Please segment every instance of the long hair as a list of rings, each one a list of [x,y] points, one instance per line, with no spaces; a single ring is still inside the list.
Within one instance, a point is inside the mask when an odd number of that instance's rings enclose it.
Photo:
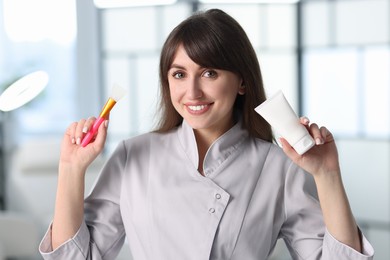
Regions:
[[[238,22],[224,12],[218,9],[211,9],[205,12],[199,12],[194,14],[182,22],[171,32],[163,46],[161,53],[159,70],[160,82],[160,119],[157,126],[156,132],[166,132],[176,127],[181,124],[183,119],[173,106],[170,95],[168,79],[168,73],[179,45],[183,45],[188,55],[194,62],[203,67],[225,70],[235,73],[241,77],[246,91],[244,95],[237,95],[234,106],[234,113],[240,113],[243,119],[243,127],[248,131],[250,135],[267,141],[272,142],[273,136],[270,125],[259,115],[253,109],[266,99],[259,63],[255,52],[245,32]]]

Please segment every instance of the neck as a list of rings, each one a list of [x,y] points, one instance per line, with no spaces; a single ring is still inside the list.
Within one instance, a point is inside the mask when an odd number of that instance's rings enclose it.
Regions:
[[[199,163],[198,166],[198,170],[203,176],[203,162],[206,154],[211,145],[221,136],[231,128],[234,124],[233,119],[229,124],[224,127],[220,129],[216,129],[213,131],[209,129],[194,129],[194,133],[196,141],[198,152]]]
[[[198,171],[203,175],[204,175],[203,170],[203,165],[204,159],[208,149],[211,145],[213,141],[211,140],[209,140],[202,135],[197,134],[197,131],[195,131],[195,135],[198,152]]]

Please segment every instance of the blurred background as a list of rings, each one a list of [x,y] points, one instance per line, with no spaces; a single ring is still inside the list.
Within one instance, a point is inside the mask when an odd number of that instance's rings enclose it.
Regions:
[[[29,103],[15,110],[0,113],[0,259],[41,259],[36,248],[51,221],[54,206],[59,148],[63,133],[68,125],[82,117],[97,116],[109,95],[112,84],[116,83],[128,89],[129,93],[115,108],[111,116],[107,150],[92,166],[87,176],[87,191],[91,187],[102,164],[119,141],[153,129],[158,99],[158,64],[161,47],[169,32],[179,23],[194,12],[211,8],[220,8],[236,18],[246,31],[258,55],[268,96],[281,88],[299,115],[307,115],[310,119],[328,127],[337,139],[344,181],[357,222],[374,247],[377,259],[390,259],[390,15],[390,0],[227,1],[183,0],[173,1],[93,0],[0,0],[0,93],[16,80],[32,71],[43,70],[49,74],[49,82],[44,91]],[[289,259],[282,243],[278,243],[272,259]],[[125,248],[117,259],[131,259],[131,253]]]

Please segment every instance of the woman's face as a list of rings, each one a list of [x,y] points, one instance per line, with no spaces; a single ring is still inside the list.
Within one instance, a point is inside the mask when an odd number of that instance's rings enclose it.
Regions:
[[[233,125],[233,107],[237,94],[244,94],[241,77],[229,71],[201,67],[190,59],[183,46],[179,46],[171,66],[168,72],[168,78],[171,100],[176,110],[193,129],[201,131],[209,131],[207,132],[221,135]]]

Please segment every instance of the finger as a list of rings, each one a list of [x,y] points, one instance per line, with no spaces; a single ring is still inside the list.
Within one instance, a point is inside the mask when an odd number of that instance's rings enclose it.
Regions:
[[[83,135],[83,130],[86,120],[84,119],[80,119],[77,125],[75,133],[76,144],[79,145],[81,144],[81,142]]]
[[[285,153],[289,158],[295,162],[299,159],[300,156],[287,141],[286,139],[282,138],[279,139],[279,140],[282,146],[282,148]]]
[[[105,120],[99,127],[98,132],[95,139],[94,143],[93,143],[96,150],[100,152],[102,150],[103,150],[107,135],[108,120]]]
[[[90,117],[85,121],[82,131],[85,135],[91,128],[96,119],[95,117]]]
[[[69,139],[69,141],[73,144],[77,143],[76,142],[75,135],[75,131],[77,124],[77,122],[74,122],[70,124],[66,130],[66,133],[65,133]]]
[[[306,126],[308,126],[310,122],[309,118],[305,116],[301,116],[303,117],[300,117],[300,123]]]
[[[332,133],[325,127],[321,127],[320,129],[321,135],[322,137],[325,141],[329,139],[333,139]]]
[[[314,123],[310,125],[310,132],[315,141],[316,145],[320,145],[323,144],[325,139],[322,136],[320,129],[317,124]]]

